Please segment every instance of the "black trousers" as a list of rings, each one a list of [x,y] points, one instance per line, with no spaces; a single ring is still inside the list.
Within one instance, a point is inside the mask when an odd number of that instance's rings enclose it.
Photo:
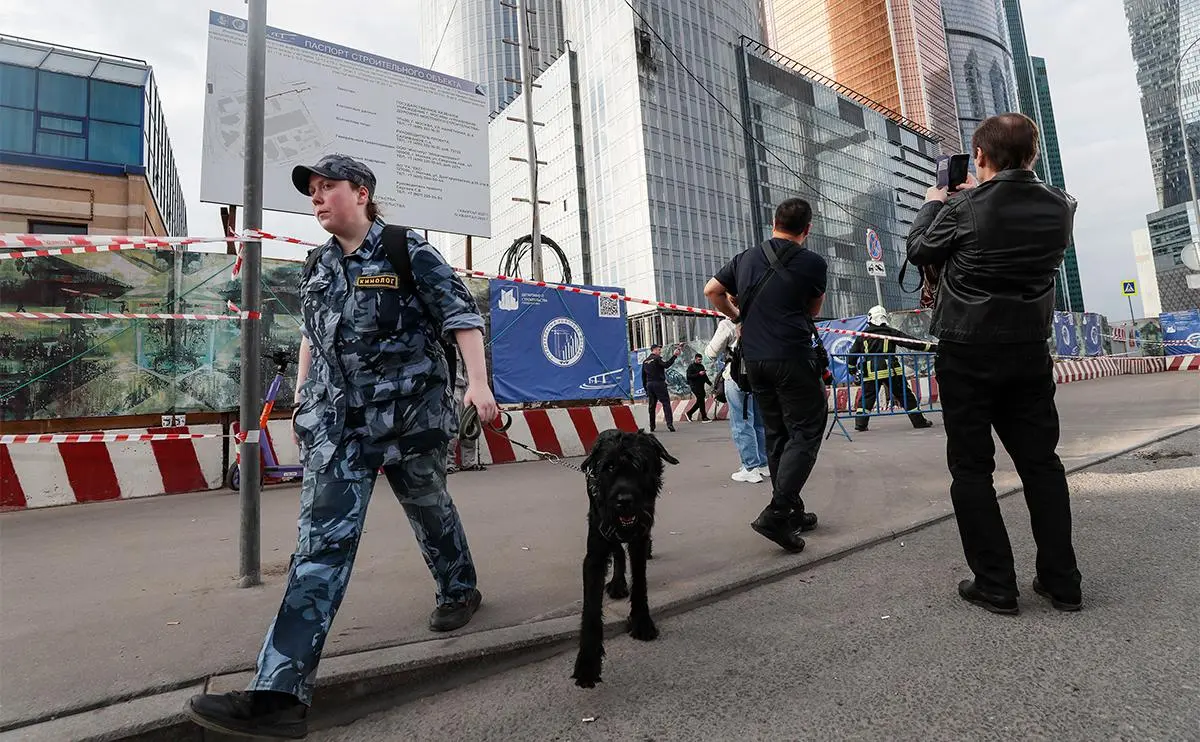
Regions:
[[[695,399],[693,405],[687,410],[686,415],[690,420],[691,416],[698,410],[701,415],[701,419],[707,420],[707,412],[705,407],[706,389],[704,383],[690,385],[690,388]]]
[[[656,430],[656,419],[657,405],[661,404],[668,429],[673,428],[673,416],[669,391],[665,382],[650,382],[645,385],[649,406],[649,426],[651,431]]]
[[[874,409],[881,391],[885,393],[890,402],[901,404],[905,410],[910,411],[919,406],[917,396],[909,386],[906,378],[898,375],[863,382],[861,393],[861,403],[856,410],[865,413],[856,416],[855,424],[856,430],[864,431],[868,429],[869,419],[868,413]],[[910,412],[909,417],[914,426],[921,426],[926,420],[921,412]]]
[[[952,478],[951,495],[966,559],[981,590],[1008,597],[1018,594],[1013,554],[994,488],[995,448],[992,436],[993,429],[1014,462],[1022,483],[1037,549],[1036,568],[1039,579],[1051,593],[1063,599],[1079,599],[1081,579],[1072,542],[1069,494],[1064,468],[1056,452],[1060,432],[1051,359],[1046,345],[977,346],[942,342],[935,362],[947,436],[947,461]]]
[[[814,468],[821,445],[828,411],[827,392],[821,376],[822,368],[817,361],[804,359],[781,361],[746,361],[746,369],[753,394],[764,423],[768,463],[773,485],[771,509],[782,515],[791,511],[804,512],[804,503],[800,493]]]

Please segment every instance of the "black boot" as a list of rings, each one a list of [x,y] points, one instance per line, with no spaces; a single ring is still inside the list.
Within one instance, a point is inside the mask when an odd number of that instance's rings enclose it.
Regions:
[[[986,593],[981,590],[973,580],[962,580],[958,586],[958,592],[961,598],[970,603],[982,607],[991,612],[999,614],[1015,615],[1020,611],[1016,597]]]
[[[481,604],[481,593],[477,589],[472,591],[466,600],[439,606],[431,613],[429,625],[430,630],[441,632],[452,631],[463,627],[469,622]]]
[[[782,513],[767,507],[751,525],[753,530],[790,552],[795,553],[801,552],[805,546],[805,542],[801,535],[804,529],[802,525],[792,521],[789,513]],[[814,526],[816,519],[814,515],[812,519]]]
[[[291,694],[271,691],[236,691],[224,694],[201,694],[192,697],[185,706],[184,712],[187,717],[199,726],[229,735],[273,738],[278,739],[303,739],[307,734],[307,723],[306,718],[308,707]]]

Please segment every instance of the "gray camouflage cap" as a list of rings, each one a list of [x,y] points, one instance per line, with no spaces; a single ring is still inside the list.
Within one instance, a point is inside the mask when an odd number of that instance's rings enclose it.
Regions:
[[[345,180],[357,186],[367,187],[369,195],[373,197],[376,186],[376,179],[372,171],[364,164],[348,156],[339,154],[333,154],[322,157],[314,166],[296,166],[292,172],[292,180],[299,193],[309,196],[309,181],[313,174],[334,180]]]

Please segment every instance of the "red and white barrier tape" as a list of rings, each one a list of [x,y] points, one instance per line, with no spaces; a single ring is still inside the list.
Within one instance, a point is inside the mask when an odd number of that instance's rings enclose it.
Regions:
[[[227,321],[239,321],[249,319],[261,319],[261,312],[256,312],[243,311],[236,314],[180,314],[158,313],[61,313],[39,312],[0,312],[0,319],[48,320],[65,319],[96,320],[126,319],[163,320]]]
[[[89,238],[85,236],[51,235],[0,234],[0,248],[40,248],[33,250],[15,250],[0,253],[0,260],[11,260],[35,257],[106,252],[136,249],[148,249],[152,250],[171,249],[188,245],[222,242],[236,242],[239,238],[209,237],[160,238],[149,236],[128,237],[112,236]]]
[[[0,435],[0,445],[35,444],[107,443],[149,442],[231,438],[237,443],[259,443],[261,434],[258,429],[231,436],[220,434],[164,433],[78,433],[56,434]]]
[[[182,433],[136,434],[114,433],[72,433],[68,434],[0,435],[0,445],[49,443],[47,444],[76,443],[142,442],[208,439],[227,437],[220,434],[186,434]]]

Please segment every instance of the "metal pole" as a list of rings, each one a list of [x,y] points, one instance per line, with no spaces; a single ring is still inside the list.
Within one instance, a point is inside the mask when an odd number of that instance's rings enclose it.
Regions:
[[[1131,351],[1136,346],[1136,320],[1132,303],[1132,297],[1127,295],[1131,317],[1131,325],[1128,340],[1128,346]]]
[[[874,283],[877,296],[877,304],[882,307],[884,303],[882,295],[880,279],[878,275],[874,275]]]
[[[241,510],[239,587],[251,587],[261,584],[260,563],[260,478],[261,474],[260,445],[258,441],[261,386],[260,361],[261,349],[259,320],[246,319],[241,322],[241,372],[240,429],[246,437],[240,448],[240,494]],[[267,0],[248,0],[249,10],[247,41],[247,90],[246,103],[243,225],[246,230],[262,229],[266,42],[266,20]],[[261,312],[261,241],[243,242],[242,293],[242,311]]]
[[[465,254],[465,266],[467,270],[473,269],[472,240],[472,235],[466,235]]]
[[[525,121],[527,140],[527,153],[530,179],[530,200],[532,208],[531,237],[531,258],[533,278],[539,281],[544,280],[540,223],[540,208],[538,188],[537,152],[534,125],[532,43],[529,17],[531,12],[527,8],[527,0],[517,0],[518,28],[522,82],[522,91],[524,95]]]

